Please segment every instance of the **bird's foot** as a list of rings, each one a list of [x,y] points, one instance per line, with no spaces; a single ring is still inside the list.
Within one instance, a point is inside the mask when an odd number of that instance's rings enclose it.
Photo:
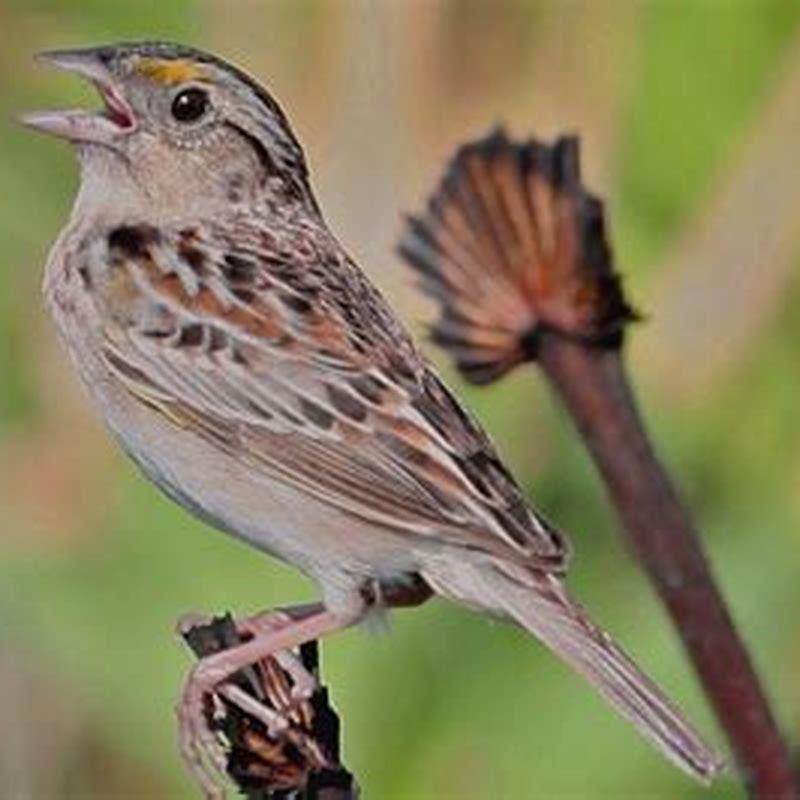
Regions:
[[[218,722],[225,714],[224,702],[235,706],[247,715],[263,724],[269,736],[277,738],[290,726],[290,716],[295,706],[312,695],[318,682],[292,651],[299,645],[350,624],[350,620],[345,620],[327,611],[320,605],[264,613],[244,620],[235,625],[236,638],[229,647],[201,658],[194,666],[187,677],[177,709],[181,754],[190,771],[196,778],[208,800],[221,800],[226,796],[220,779],[227,774],[228,756],[220,735]],[[270,707],[238,685],[227,681],[234,673],[261,664],[267,672],[269,658],[290,677],[291,685],[286,681],[270,681],[269,699],[275,707]],[[179,632],[185,637],[190,630],[210,623],[197,615],[186,615],[178,623]]]

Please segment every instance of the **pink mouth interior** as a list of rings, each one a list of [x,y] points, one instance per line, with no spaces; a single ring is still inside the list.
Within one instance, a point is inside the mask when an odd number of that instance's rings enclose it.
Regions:
[[[126,130],[132,130],[135,126],[135,122],[131,108],[121,95],[109,84],[95,81],[94,84],[101,95],[105,104],[102,115],[108,119],[121,129]]]

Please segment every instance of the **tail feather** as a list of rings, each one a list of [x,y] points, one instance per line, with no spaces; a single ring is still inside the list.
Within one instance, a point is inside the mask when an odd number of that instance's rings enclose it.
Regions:
[[[619,714],[631,722],[637,730],[678,767],[707,785],[724,764],[658,687],[645,675],[610,637],[590,620],[580,605],[569,597],[563,584],[552,575],[526,573],[526,583],[522,584],[495,566],[458,563],[443,560],[423,572],[424,579],[439,593],[459,602],[500,612],[512,619],[535,636],[597,690]]]

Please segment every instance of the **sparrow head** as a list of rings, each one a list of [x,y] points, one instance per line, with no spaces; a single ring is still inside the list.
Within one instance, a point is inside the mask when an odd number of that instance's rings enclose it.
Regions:
[[[120,162],[149,195],[178,204],[199,198],[244,202],[260,191],[267,191],[279,202],[301,202],[316,210],[303,151],[279,105],[263,87],[235,66],[202,51],[170,43],[129,43],[80,49],[51,51],[39,54],[39,60],[87,79],[97,88],[104,105],[99,111],[73,110],[31,112],[22,118],[23,123],[78,145],[85,168],[99,161],[107,172],[110,159]]]

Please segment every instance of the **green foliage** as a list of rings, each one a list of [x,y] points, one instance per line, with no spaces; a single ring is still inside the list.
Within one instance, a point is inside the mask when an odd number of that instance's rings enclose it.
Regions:
[[[349,632],[324,647],[324,672],[344,721],[345,761],[359,776],[367,795],[384,800],[507,797],[580,797],[738,798],[744,795],[730,780],[705,793],[665,764],[577,681],[516,631],[441,604],[398,614],[391,637]],[[45,664],[97,729],[108,750],[154,775],[170,799],[195,796],[182,772],[174,739],[173,704],[188,661],[172,633],[173,619],[186,610],[245,612],[311,598],[314,591],[292,572],[189,519],[125,466],[112,495],[88,498],[109,507],[97,529],[70,548],[25,547],[25,530],[6,549],[0,532],[0,616],[18,650]],[[673,409],[647,398],[654,433],[698,514],[720,579],[775,697],[795,700],[777,708],[783,724],[797,731],[800,687],[797,681],[798,622],[787,612],[800,604],[797,485],[800,480],[800,438],[796,425],[800,288],[796,282],[781,312],[741,361],[734,378],[696,407]],[[643,4],[636,34],[637,70],[621,126],[613,226],[625,262],[643,274],[660,256],[731,162],[738,145],[756,123],[790,43],[797,40],[798,4],[690,2]],[[573,582],[577,592],[717,741],[721,741],[672,631],[643,579],[619,545],[614,518],[587,457],[561,410],[555,408],[530,369],[497,389],[463,392],[497,437],[531,495],[559,525],[572,532],[578,553]],[[0,205],[0,452],[60,399],[42,395],[32,338],[53,335],[41,320],[36,293],[46,246],[62,222],[75,179],[73,161],[63,148],[10,128],[1,136],[0,177],[6,201]],[[36,46],[150,36],[213,41],[197,2],[166,0],[158,3],[38,2],[7,3],[4,31],[36,31]],[[25,73],[0,90],[0,117],[27,106],[64,99],[66,79],[29,74]],[[0,58],[5,69],[27,41]],[[302,12],[320,11],[320,4],[303,3]]]
[[[800,4],[778,2],[764,3],[678,0],[641,5],[641,33],[636,45],[636,80],[622,126],[625,133],[620,137],[619,172],[615,212],[615,228],[626,268],[651,266],[669,240],[691,216],[703,194],[713,187],[726,169],[781,73],[781,60],[800,20]]]

